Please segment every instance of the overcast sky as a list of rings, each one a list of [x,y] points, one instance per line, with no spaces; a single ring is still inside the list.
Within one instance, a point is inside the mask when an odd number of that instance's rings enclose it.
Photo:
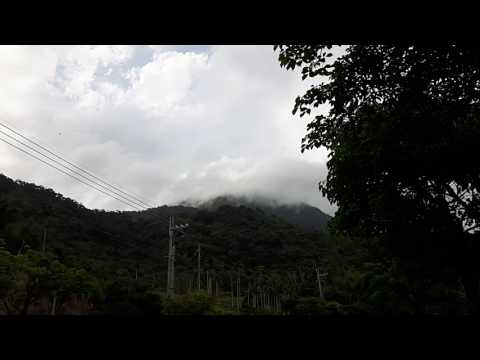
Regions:
[[[223,194],[256,194],[273,197],[286,202],[307,202],[333,215],[334,209],[318,192],[318,182],[326,177],[326,150],[316,150],[300,153],[301,138],[305,135],[307,119],[292,115],[294,101],[310,84],[301,81],[300,74],[280,68],[277,57],[271,46],[0,46],[0,119],[95,174],[147,199],[155,205],[174,204],[187,199],[200,200]],[[91,208],[127,210],[127,206],[100,193],[0,142],[0,171],[7,176],[48,187]]]

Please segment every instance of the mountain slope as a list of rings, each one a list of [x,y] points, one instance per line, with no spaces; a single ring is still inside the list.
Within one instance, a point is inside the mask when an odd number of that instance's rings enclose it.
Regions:
[[[321,256],[328,244],[328,239],[321,233],[308,232],[260,209],[243,206],[220,205],[209,209],[184,206],[164,206],[144,211],[108,212],[88,209],[74,201],[43,187],[10,179],[0,174],[0,234],[10,251],[17,253],[27,246],[38,250],[42,248],[43,233],[47,230],[46,248],[67,265],[80,266],[101,279],[121,276],[138,277],[162,287],[166,279],[168,235],[168,216],[175,215],[176,223],[187,223],[191,225],[185,236],[177,239],[176,262],[177,285],[184,286],[195,276],[197,269],[197,245],[202,244],[202,255],[201,262],[202,272],[209,271],[222,283],[228,282],[229,273],[241,271],[247,274],[250,270],[260,266],[272,269],[294,269],[303,264],[308,267]]]
[[[227,196],[221,196],[199,204],[200,208],[211,209],[215,209],[223,205],[237,206],[243,206],[260,209],[266,213],[280,218],[289,223],[297,225],[306,231],[318,231],[327,233],[327,225],[331,217],[317,208],[304,203],[292,204],[281,204],[272,199],[259,197],[250,198],[239,196],[225,195]]]

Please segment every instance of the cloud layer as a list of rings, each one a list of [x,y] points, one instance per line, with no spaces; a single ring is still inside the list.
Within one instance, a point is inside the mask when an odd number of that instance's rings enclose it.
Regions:
[[[222,194],[260,194],[288,202],[304,201],[332,214],[334,209],[318,191],[318,182],[326,176],[326,153],[323,149],[300,154],[300,142],[305,133],[306,120],[292,117],[291,113],[295,97],[303,92],[309,84],[301,82],[298,74],[281,69],[271,46],[215,46],[209,47],[135,46],[0,46],[0,121],[7,122],[27,135],[49,146],[77,164],[157,205],[177,203],[186,199],[203,199]],[[47,186],[92,208],[127,209],[125,205],[85,186],[30,158],[5,144],[0,143],[0,170],[8,176]]]

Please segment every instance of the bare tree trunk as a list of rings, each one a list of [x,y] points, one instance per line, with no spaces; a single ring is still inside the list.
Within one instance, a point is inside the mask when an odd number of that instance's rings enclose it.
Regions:
[[[237,278],[237,311],[240,311],[240,278]]]
[[[44,228],[43,238],[42,247],[42,251],[45,252],[46,250],[46,246],[47,232],[47,228]]]
[[[206,287],[207,289],[206,288],[208,295],[209,293],[209,272],[207,269],[206,274]]]
[[[234,297],[233,280],[231,276],[230,277],[231,293],[231,299],[232,311],[234,308]]]
[[[198,289],[200,292],[201,288],[201,247],[199,243],[198,246],[198,250],[197,267],[198,285]]]
[[[18,251],[17,255],[20,255],[22,250],[23,250],[24,244],[25,244],[24,239],[22,239],[22,243],[21,246]]]
[[[55,291],[53,298],[53,301],[51,311],[51,315],[55,315],[56,310],[57,296]]]

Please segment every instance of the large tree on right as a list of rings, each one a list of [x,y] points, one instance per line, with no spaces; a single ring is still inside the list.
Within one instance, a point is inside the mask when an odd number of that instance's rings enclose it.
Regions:
[[[475,310],[480,309],[479,283],[480,185],[480,48],[452,44],[442,46],[427,46],[361,45],[345,46],[335,57],[335,45],[276,45],[281,66],[291,69],[300,68],[303,79],[314,78],[319,81],[295,100],[294,113],[311,116],[306,135],[302,142],[302,151],[325,146],[329,151],[328,178],[320,183],[320,191],[339,207],[335,217],[336,229],[352,236],[377,239],[389,254],[417,267],[417,276],[459,276]],[[315,109],[324,103],[330,105],[329,113],[315,115]]]

